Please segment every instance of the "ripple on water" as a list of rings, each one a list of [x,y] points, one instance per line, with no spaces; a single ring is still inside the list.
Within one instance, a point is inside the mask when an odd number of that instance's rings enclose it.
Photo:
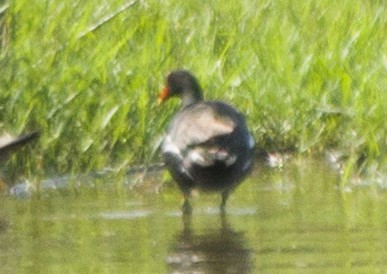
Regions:
[[[119,220],[122,219],[134,219],[146,217],[152,214],[152,212],[151,211],[141,210],[135,210],[133,211],[126,211],[108,212],[104,212],[99,214],[98,216],[103,219]]]

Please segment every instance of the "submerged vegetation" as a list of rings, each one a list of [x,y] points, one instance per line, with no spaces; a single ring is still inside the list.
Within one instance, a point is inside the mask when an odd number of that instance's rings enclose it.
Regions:
[[[187,68],[199,77],[207,98],[219,98],[231,102],[244,112],[258,145],[257,150],[292,150],[302,153],[320,153],[332,148],[348,156],[345,174],[350,174],[361,158],[360,168],[366,167],[372,171],[384,169],[387,150],[387,16],[387,7],[384,1],[316,1],[308,0],[303,2],[262,0],[258,1],[198,1],[79,1],[2,1],[0,5],[0,132],[18,133],[40,129],[41,139],[26,156],[19,154],[6,164],[6,169],[21,173],[17,166],[24,166],[24,171],[35,176],[46,176],[50,174],[77,173],[109,166],[126,168],[134,164],[156,162],[159,156],[154,151],[177,102],[158,106],[155,99],[167,73],[175,68]]]

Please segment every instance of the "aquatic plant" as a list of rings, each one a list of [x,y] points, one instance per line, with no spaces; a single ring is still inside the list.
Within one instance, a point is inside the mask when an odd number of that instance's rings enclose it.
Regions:
[[[370,166],[380,169],[385,163],[386,148],[387,70],[387,29],[386,6],[383,1],[305,1],[295,4],[291,1],[229,1],[227,5],[220,1],[205,3],[198,1],[136,1],[124,3],[120,1],[19,1],[0,1],[0,130],[18,133],[32,129],[42,131],[41,139],[26,156],[19,154],[4,166],[11,173],[21,173],[17,166],[26,166],[25,172],[36,176],[98,169],[107,166],[126,167],[132,164],[155,162],[160,158],[154,149],[176,105],[158,108],[155,98],[166,74],[173,69],[186,68],[194,72],[201,80],[207,98],[223,98],[244,111],[260,150],[292,150],[303,153],[319,153],[332,148],[343,152],[349,160],[344,172],[349,175],[355,167]]]

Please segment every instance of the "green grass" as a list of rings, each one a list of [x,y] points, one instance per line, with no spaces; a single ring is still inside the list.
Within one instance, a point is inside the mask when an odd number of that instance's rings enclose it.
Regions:
[[[43,176],[98,169],[106,166],[125,167],[133,164],[155,162],[160,156],[152,151],[177,106],[176,102],[157,107],[156,97],[167,73],[176,68],[190,69],[200,80],[207,98],[220,98],[235,105],[244,112],[260,149],[272,150],[293,148],[302,153],[319,153],[328,148],[336,148],[350,155],[349,164],[361,156],[366,158],[365,165],[382,169],[386,162],[387,55],[387,6],[384,1],[289,1],[199,1],[138,1],[124,9],[125,1],[23,1],[3,1],[0,8],[9,5],[0,14],[1,43],[0,54],[0,130],[16,133],[39,129],[42,135],[38,144],[34,146],[28,157],[19,154],[5,166],[10,170]]]

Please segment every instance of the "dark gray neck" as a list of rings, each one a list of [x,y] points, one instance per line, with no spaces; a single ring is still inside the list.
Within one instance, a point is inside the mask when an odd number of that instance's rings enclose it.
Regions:
[[[182,94],[181,99],[182,103],[182,107],[185,107],[189,105],[197,103],[203,100],[201,90],[185,90]]]

